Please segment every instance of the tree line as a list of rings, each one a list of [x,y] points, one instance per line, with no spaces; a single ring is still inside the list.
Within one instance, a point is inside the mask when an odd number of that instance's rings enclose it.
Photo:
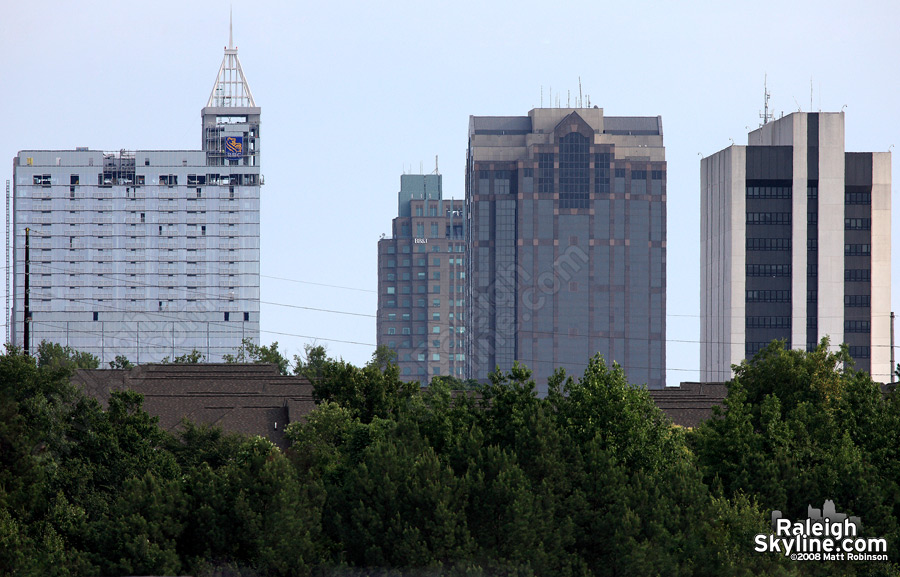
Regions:
[[[106,408],[69,383],[74,368],[99,365],[88,355],[46,343],[33,358],[10,346],[0,358],[0,575],[104,575],[485,575],[900,575],[900,401],[893,390],[887,394],[863,372],[854,371],[847,351],[829,352],[825,341],[813,352],[786,350],[778,341],[737,367],[723,407],[694,430],[677,427],[656,407],[646,390],[629,384],[621,368],[595,356],[581,376],[554,375],[545,398],[537,398],[529,370],[521,366],[490,375],[487,386],[436,377],[426,389],[403,381],[384,349],[361,367],[328,356],[323,348],[313,348],[289,370],[311,378],[318,409],[286,430],[289,448],[283,452],[264,438],[247,438],[187,422],[174,434],[160,429],[135,392],[113,392]],[[808,505],[819,507],[830,498],[839,510],[862,518],[864,536],[885,538],[889,562],[795,562],[782,555],[753,551],[753,536],[770,532],[770,512],[776,508],[792,519],[805,519]],[[273,360],[278,344],[236,352],[233,362]]]

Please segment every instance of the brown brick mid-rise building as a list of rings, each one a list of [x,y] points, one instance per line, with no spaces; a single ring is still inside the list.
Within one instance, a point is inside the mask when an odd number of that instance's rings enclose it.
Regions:
[[[450,375],[465,379],[465,282],[466,258],[463,201],[442,199],[442,182],[440,174],[402,175],[397,218],[393,219],[392,236],[378,242],[378,288],[377,343],[395,350],[402,380],[427,382],[435,375]]]

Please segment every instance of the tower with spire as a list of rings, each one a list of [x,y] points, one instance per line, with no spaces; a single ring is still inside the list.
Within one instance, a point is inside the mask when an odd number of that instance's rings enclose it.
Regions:
[[[29,278],[40,279],[28,287],[29,349],[45,340],[98,356],[103,364],[122,356],[137,364],[171,360],[198,350],[210,362],[217,362],[240,347],[244,339],[259,343],[260,184],[260,113],[243,72],[231,30],[214,86],[202,111],[201,147],[190,150],[93,150],[87,147],[70,150],[22,150],[14,161],[13,253],[15,260],[12,303],[9,321],[11,341],[22,347],[25,343],[25,229],[30,230]]]
[[[202,126],[203,130],[202,149],[206,152],[208,164],[212,166],[259,166],[259,148],[260,108],[256,106],[250,87],[243,72],[238,55],[238,50],[233,43],[233,26],[230,18],[228,45],[224,48],[224,56],[206,106],[202,110]]]

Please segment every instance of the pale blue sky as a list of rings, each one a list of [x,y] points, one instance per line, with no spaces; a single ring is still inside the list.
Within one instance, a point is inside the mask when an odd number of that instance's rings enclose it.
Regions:
[[[812,110],[837,111],[845,105],[847,151],[886,151],[900,140],[899,4],[893,0],[866,2],[575,2],[255,2],[233,1],[235,43],[257,104],[262,107],[262,301],[371,315],[355,316],[262,304],[262,343],[276,341],[291,355],[316,336],[333,354],[359,364],[369,359],[375,343],[376,240],[389,232],[402,171],[432,171],[438,154],[446,197],[463,197],[468,115],[524,115],[552,90],[565,106],[566,90],[577,96],[579,76],[585,93],[609,115],[662,115],[668,164],[668,383],[699,378],[699,158],[746,139],[747,131],[758,126],[766,74],[774,113],[809,110],[812,79]],[[229,1],[61,2],[33,0],[6,4],[0,24],[0,103],[7,116],[0,179],[12,179],[12,157],[20,149],[199,149],[200,111],[209,96],[228,36]],[[363,290],[349,290],[304,283],[319,283]],[[893,277],[900,271],[894,250]]]

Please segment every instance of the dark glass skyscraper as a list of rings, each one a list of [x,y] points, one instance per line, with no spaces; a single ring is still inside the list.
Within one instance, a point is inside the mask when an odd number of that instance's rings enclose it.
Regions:
[[[658,389],[665,385],[666,195],[666,166],[660,117],[605,117],[602,109],[596,108],[536,109],[521,117],[470,117],[466,183],[469,259],[467,362],[469,377],[483,379],[496,367],[506,371],[516,360],[532,369],[540,393],[546,392],[547,379],[558,367],[580,376],[591,356],[599,352],[609,361],[622,365],[630,381]]]

